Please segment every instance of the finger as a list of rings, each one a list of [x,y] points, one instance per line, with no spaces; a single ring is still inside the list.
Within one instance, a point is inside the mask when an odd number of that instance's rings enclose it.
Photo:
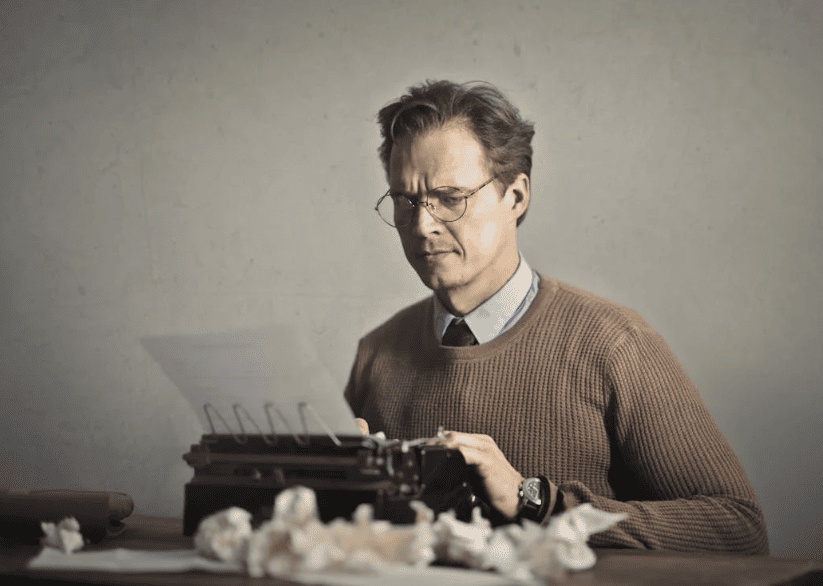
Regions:
[[[360,430],[363,435],[368,435],[369,433],[369,427],[367,421],[361,418],[356,418],[355,420]]]
[[[463,447],[482,451],[495,452],[499,451],[497,444],[490,436],[482,434],[473,434],[451,431],[444,431],[436,437],[438,437],[438,442],[451,448],[459,448]]]
[[[473,446],[463,445],[458,445],[455,449],[459,450],[467,464],[478,466],[481,472],[490,472],[497,467],[503,462],[507,462],[502,454],[498,452],[494,452]]]

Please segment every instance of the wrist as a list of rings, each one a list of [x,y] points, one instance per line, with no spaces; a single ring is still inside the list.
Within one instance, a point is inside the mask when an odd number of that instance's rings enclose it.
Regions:
[[[520,512],[521,506],[521,499],[519,494],[519,490],[522,484],[525,479],[521,476],[503,492],[498,495],[499,500],[491,501],[494,507],[507,518],[516,520]]]

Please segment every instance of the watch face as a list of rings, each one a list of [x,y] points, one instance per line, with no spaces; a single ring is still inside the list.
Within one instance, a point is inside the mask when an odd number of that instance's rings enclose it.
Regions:
[[[527,479],[523,484],[523,492],[525,497],[529,500],[533,502],[540,502],[540,494],[541,484],[539,479]]]

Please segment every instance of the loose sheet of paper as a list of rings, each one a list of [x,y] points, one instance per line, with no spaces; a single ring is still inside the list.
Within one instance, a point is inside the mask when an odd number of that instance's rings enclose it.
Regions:
[[[124,572],[180,571],[199,570],[244,572],[251,577],[273,576],[310,584],[319,583],[328,586],[347,586],[355,584],[427,584],[438,581],[453,584],[534,584],[565,580],[567,570],[586,570],[595,564],[596,556],[586,544],[590,535],[608,528],[626,517],[625,513],[609,513],[597,510],[587,503],[552,518],[547,528],[525,520],[523,526],[509,525],[493,529],[476,508],[471,523],[460,522],[451,512],[437,516],[422,503],[417,503],[418,520],[412,525],[397,525],[374,519],[372,505],[360,504],[350,521],[338,519],[324,525],[319,519],[315,492],[305,487],[293,487],[280,492],[275,499],[272,518],[254,530],[250,524],[251,514],[238,507],[231,507],[209,516],[201,522],[194,539],[196,550],[153,552],[118,549],[102,552],[70,553],[48,545],[47,539],[42,552],[28,563],[31,569],[79,569]],[[434,560],[462,563],[475,570],[429,567]],[[69,529],[79,529],[76,522],[67,524]]]
[[[238,573],[243,571],[242,565],[206,559],[195,550],[165,551],[143,551],[118,549],[96,552],[82,552],[68,555],[54,548],[46,548],[29,562],[30,569],[88,570],[137,573],[169,572],[184,572],[194,570]],[[322,584],[326,586],[383,586],[388,583],[398,586],[414,586],[436,584],[483,586],[502,586],[512,584],[511,579],[499,574],[457,568],[389,566],[381,574],[299,573],[288,576],[288,580],[308,584]]]
[[[53,547],[46,547],[28,563],[30,569],[93,570],[115,572],[184,572],[194,570],[202,570],[214,572],[242,572],[242,565],[207,559],[194,550],[154,551],[131,550],[120,548],[103,551],[67,554]]]
[[[183,393],[197,411],[207,432],[234,433],[325,434],[329,431],[339,435],[360,435],[352,411],[343,397],[342,390],[323,367],[306,334],[290,326],[278,325],[259,330],[195,335],[175,335],[141,338],[142,345]]]

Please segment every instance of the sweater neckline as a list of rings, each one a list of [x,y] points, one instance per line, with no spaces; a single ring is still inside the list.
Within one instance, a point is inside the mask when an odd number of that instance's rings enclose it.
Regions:
[[[521,337],[525,331],[529,329],[546,307],[550,304],[558,289],[558,283],[552,279],[543,276],[538,273],[540,280],[540,285],[537,295],[523,317],[510,329],[487,343],[473,346],[457,347],[441,346],[432,327],[423,328],[426,333],[423,338],[423,344],[431,358],[442,358],[451,361],[476,360],[481,359],[506,347]],[[425,305],[427,313],[430,317],[434,309],[434,296],[431,296],[429,303]]]

